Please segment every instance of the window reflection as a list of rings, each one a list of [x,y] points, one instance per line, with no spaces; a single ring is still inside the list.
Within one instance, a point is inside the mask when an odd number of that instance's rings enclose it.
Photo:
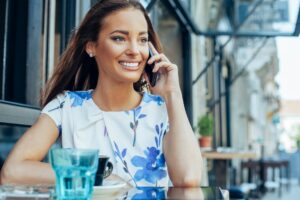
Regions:
[[[150,2],[152,0],[142,0],[140,1],[144,7],[148,7],[147,6]]]
[[[0,169],[1,169],[3,164],[9,153],[12,149],[17,140],[19,139],[28,128],[28,127],[19,126],[15,126],[7,125],[0,124]]]
[[[0,99],[34,106],[38,106],[40,93],[41,89],[47,80],[58,60],[62,49],[62,41],[61,34],[63,25],[62,18],[63,13],[61,1],[39,0],[28,1],[8,0],[0,1],[0,15],[1,19],[0,26]]]

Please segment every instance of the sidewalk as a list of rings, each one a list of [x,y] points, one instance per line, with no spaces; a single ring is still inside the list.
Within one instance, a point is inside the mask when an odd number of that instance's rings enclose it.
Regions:
[[[267,192],[261,199],[262,200],[294,200],[299,199],[300,189],[300,185],[297,183],[293,183],[288,190],[287,190],[286,186],[283,186],[282,191],[280,196],[278,189],[272,192],[272,191]]]

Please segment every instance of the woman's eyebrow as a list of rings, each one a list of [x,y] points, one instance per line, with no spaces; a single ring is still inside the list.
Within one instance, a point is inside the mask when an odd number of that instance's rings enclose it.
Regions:
[[[147,31],[143,31],[139,33],[139,35],[148,34],[148,32]]]
[[[124,30],[116,30],[112,32],[109,34],[120,33],[125,35],[129,35],[129,32]],[[143,31],[139,32],[139,35],[148,34],[148,32],[146,31]]]

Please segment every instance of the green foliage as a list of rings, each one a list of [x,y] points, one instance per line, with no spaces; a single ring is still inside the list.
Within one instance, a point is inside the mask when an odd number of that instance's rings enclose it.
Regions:
[[[296,143],[298,148],[300,148],[300,126],[299,124],[296,128],[296,134],[293,138],[292,136],[293,141],[294,139]]]
[[[214,123],[212,115],[208,114],[206,115],[205,115],[199,118],[197,124],[198,133],[203,136],[212,136],[213,132],[213,127]]]

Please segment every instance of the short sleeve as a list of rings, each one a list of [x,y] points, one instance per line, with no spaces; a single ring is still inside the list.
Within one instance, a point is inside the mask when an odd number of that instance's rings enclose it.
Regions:
[[[65,94],[59,94],[52,100],[42,109],[41,114],[47,114],[55,123],[59,130],[61,129],[62,119],[62,111],[65,101]]]

